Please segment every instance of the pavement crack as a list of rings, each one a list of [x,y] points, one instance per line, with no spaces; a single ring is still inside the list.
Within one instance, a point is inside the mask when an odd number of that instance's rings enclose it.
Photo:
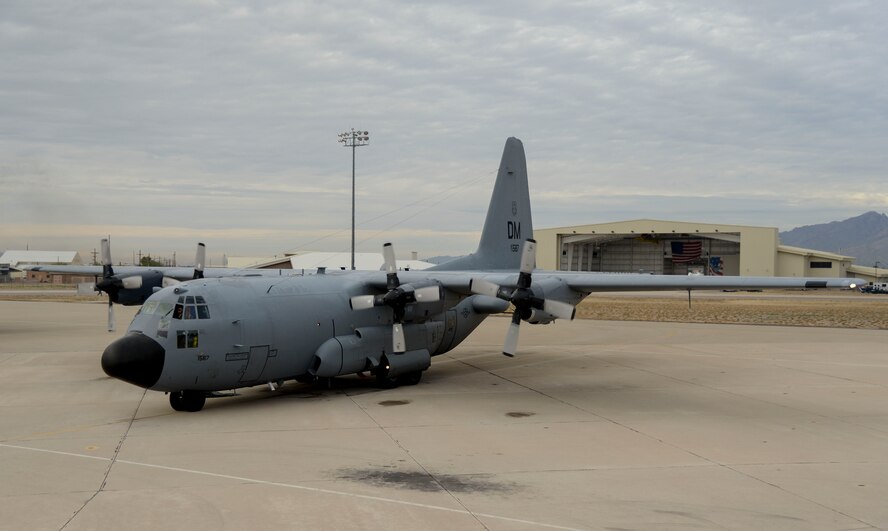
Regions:
[[[116,462],[122,446],[126,440],[145,397],[147,393],[147,389],[145,389],[130,418],[126,429],[120,439],[115,449],[107,467],[101,483],[98,489],[87,499],[84,502],[61,527],[60,531],[66,529],[71,522],[104,490],[111,472]]]

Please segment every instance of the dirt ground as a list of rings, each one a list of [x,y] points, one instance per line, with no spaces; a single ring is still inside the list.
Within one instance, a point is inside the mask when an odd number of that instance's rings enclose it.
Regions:
[[[769,325],[880,329],[888,329],[888,296],[847,293],[842,296],[824,298],[812,293],[795,292],[796,294],[777,297],[765,293],[728,297],[709,296],[693,298],[689,309],[687,298],[654,296],[613,296],[595,295],[584,300],[577,308],[577,318],[599,320],[614,320]]]
[[[721,295],[711,292],[701,295],[693,295],[690,309],[686,296],[677,294],[593,294],[578,305],[576,318],[580,319],[603,320],[741,324],[879,329],[888,329],[888,295],[861,294],[847,291],[769,291],[760,293],[728,293]],[[0,300],[45,301],[60,301],[105,304],[107,299],[96,295],[78,296],[74,292],[60,293],[57,285],[54,290],[41,286],[30,289],[17,289],[5,285],[0,291]]]

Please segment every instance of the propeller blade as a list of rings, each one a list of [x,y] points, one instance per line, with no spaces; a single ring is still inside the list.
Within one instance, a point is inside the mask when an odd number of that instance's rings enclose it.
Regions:
[[[138,276],[123,277],[122,282],[123,288],[128,289],[136,289],[141,288],[143,280],[142,276]]]
[[[362,310],[369,309],[374,307],[374,295],[361,295],[359,296],[355,296],[350,298],[350,305],[353,310]]]
[[[576,310],[574,306],[568,303],[554,300],[547,300],[544,301],[543,310],[559,319],[574,320]]]
[[[164,288],[175,285],[181,283],[181,281],[177,279],[169,277],[163,277],[162,280],[161,284],[163,288]]]
[[[472,278],[469,287],[472,293],[494,297],[497,297],[499,292],[500,286],[484,279],[478,279]]]
[[[115,332],[115,316],[113,303],[109,296],[108,313],[108,332]]]
[[[519,316],[516,310],[507,332],[503,349],[503,354],[509,357],[514,357],[517,350],[517,348],[519,333],[520,315],[517,319],[514,316]]]
[[[205,264],[206,254],[206,248],[204,243],[198,243],[197,246],[195,261],[195,266],[194,270],[193,279],[205,278],[203,273]]]
[[[101,253],[102,265],[106,266],[111,265],[112,262],[110,248],[110,242],[106,237],[101,240]]]
[[[109,239],[105,238],[101,240],[101,254],[103,269],[103,278],[108,278],[113,276],[114,274],[110,249],[110,243]]]
[[[398,353],[402,353],[406,351],[406,342],[404,334],[403,325],[400,323],[394,323],[392,328],[393,338],[393,352]]]
[[[397,272],[397,268],[394,249],[391,243],[385,243],[383,247],[383,255],[386,269],[386,273],[392,274]]]
[[[527,239],[523,244],[520,268],[520,273],[531,273],[535,267],[535,256],[536,242],[532,239]]]
[[[416,289],[414,292],[414,296],[417,302],[435,302],[440,300],[440,289],[437,285]]]

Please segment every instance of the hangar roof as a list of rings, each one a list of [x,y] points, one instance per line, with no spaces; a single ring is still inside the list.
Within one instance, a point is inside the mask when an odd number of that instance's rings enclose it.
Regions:
[[[19,264],[79,264],[81,260],[77,251],[52,251],[10,250],[3,253],[0,257],[0,263],[7,264],[16,269]]]
[[[667,220],[642,219],[571,226],[547,228],[542,231],[552,231],[562,234],[570,232],[589,232],[612,231],[617,232],[621,231],[647,233],[654,232],[658,233],[681,232],[739,232],[765,230],[778,230],[773,227],[752,226],[712,223],[694,222]]]

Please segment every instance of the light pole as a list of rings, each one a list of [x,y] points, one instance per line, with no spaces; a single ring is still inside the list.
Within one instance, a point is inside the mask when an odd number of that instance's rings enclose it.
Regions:
[[[351,236],[351,270],[355,270],[355,148],[368,145],[369,139],[369,132],[365,131],[355,131],[353,127],[350,131],[344,132],[338,135],[339,141],[343,146],[352,148],[352,213]]]

